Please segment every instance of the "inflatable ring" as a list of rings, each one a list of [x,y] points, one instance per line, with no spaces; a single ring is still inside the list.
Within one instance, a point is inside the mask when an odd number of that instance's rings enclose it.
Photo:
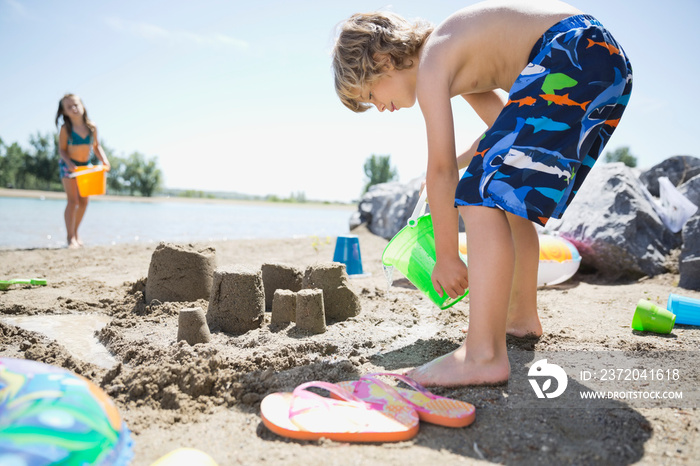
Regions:
[[[127,465],[133,456],[131,435],[112,400],[98,387],[86,379],[61,368],[29,360],[0,358],[0,464],[27,466],[56,464],[77,465]]]
[[[540,251],[538,273],[538,286],[557,285],[571,278],[577,271],[580,265],[581,257],[576,248],[572,243],[563,238],[556,236],[541,234],[539,236]],[[466,240],[466,234],[460,233],[459,247],[461,253],[466,255],[467,251]]]

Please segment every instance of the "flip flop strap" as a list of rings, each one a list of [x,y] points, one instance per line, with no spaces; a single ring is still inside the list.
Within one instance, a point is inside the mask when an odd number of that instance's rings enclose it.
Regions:
[[[294,418],[298,415],[304,412],[318,407],[320,403],[326,410],[330,410],[331,404],[339,401],[330,399],[311,392],[306,389],[311,388],[320,388],[331,392],[341,397],[340,401],[362,409],[370,409],[369,405],[342,388],[334,384],[320,381],[313,381],[302,384],[295,388],[293,392],[288,414],[290,421],[298,427],[303,429],[303,427],[295,422]],[[294,409],[294,402],[298,399],[313,400],[314,404],[298,409]]]
[[[399,374],[387,372],[379,372],[375,373],[371,373],[361,377],[362,378],[366,378],[379,383],[387,387],[391,388],[394,393],[398,394],[397,391],[377,378],[377,377],[382,376],[394,378],[400,380],[414,389],[425,396],[431,399],[435,399],[439,398],[421,385],[416,381],[406,376]]]

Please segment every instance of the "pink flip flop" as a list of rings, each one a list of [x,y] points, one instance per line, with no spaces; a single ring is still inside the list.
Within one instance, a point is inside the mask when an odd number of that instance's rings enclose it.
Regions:
[[[358,398],[376,407],[386,403],[396,404],[402,401],[416,410],[421,420],[438,425],[450,427],[463,427],[472,423],[475,419],[475,408],[472,404],[462,401],[444,397],[433,394],[417,382],[407,376],[391,373],[372,373],[361,377],[358,381],[348,381],[337,383],[339,387],[348,391]],[[380,376],[395,378],[413,388],[413,390],[396,387],[387,384],[380,380]]]
[[[262,400],[260,408],[263,422],[268,429],[281,436],[302,440],[316,440],[322,438],[344,442],[392,442],[408,440],[418,433],[419,419],[415,410],[405,403],[389,402],[376,406],[365,402],[336,385],[325,382],[314,381],[302,384],[291,393],[281,392],[269,394]],[[330,391],[334,398],[323,397],[307,390],[312,387],[320,388]]]

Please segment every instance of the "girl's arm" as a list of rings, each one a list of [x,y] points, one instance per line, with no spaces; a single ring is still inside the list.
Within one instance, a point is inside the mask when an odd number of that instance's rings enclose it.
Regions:
[[[98,158],[102,163],[106,171],[110,171],[111,166],[102,147],[99,142],[97,135],[97,129],[95,129],[94,134],[93,150]]]
[[[59,155],[63,160],[67,166],[68,170],[71,172],[75,171],[76,166],[75,165],[69,156],[67,147],[68,145],[68,135],[66,126],[62,124],[59,134]]]

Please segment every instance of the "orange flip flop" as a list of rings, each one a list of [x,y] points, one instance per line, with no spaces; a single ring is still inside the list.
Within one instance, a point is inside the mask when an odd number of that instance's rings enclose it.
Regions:
[[[363,376],[357,381],[348,381],[337,383],[339,387],[348,391],[358,398],[377,407],[387,403],[396,404],[402,401],[416,410],[421,420],[438,425],[450,427],[463,427],[471,424],[475,419],[475,408],[472,404],[462,401],[444,397],[433,394],[411,378],[399,374],[389,373],[374,373]],[[380,376],[395,378],[413,388],[413,390],[390,386],[379,379]]]
[[[281,436],[302,440],[316,440],[322,438],[344,442],[393,442],[411,439],[418,433],[419,425],[418,415],[412,407],[403,402],[388,402],[380,406],[375,406],[363,401],[334,384],[316,381],[302,384],[291,393],[281,392],[269,394],[262,400],[260,408],[263,422],[268,429]],[[312,387],[328,390],[335,398],[323,397],[307,390]]]

